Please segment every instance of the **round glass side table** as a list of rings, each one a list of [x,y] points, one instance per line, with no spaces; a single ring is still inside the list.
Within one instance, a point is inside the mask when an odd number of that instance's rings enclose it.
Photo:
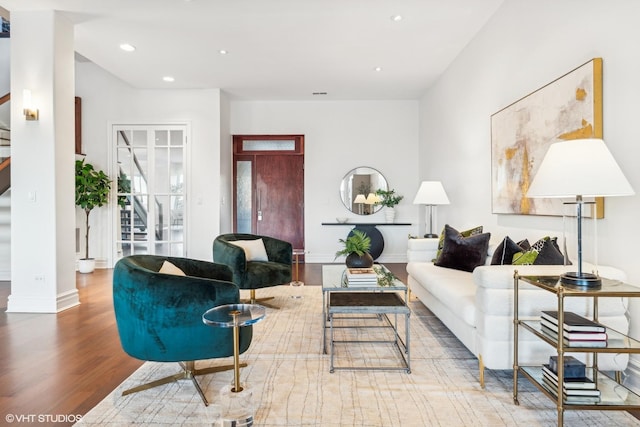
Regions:
[[[223,388],[220,392],[221,418],[220,426],[244,426],[249,427],[253,425],[253,409],[251,399],[252,393],[240,384],[239,339],[239,327],[252,325],[264,319],[265,315],[265,307],[258,304],[228,304],[215,307],[205,312],[202,317],[204,323],[213,327],[233,328],[234,368],[234,381],[232,386]]]

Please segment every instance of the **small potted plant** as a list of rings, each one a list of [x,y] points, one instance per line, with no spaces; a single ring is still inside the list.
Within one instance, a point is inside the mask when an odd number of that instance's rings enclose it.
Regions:
[[[378,194],[380,201],[376,203],[385,207],[385,217],[387,223],[393,223],[395,218],[395,207],[405,196],[397,195],[393,189],[385,190],[379,189],[375,191],[377,196]]]
[[[92,210],[97,207],[101,207],[108,203],[111,186],[111,181],[107,175],[101,170],[97,170],[89,163],[85,163],[84,159],[80,160],[76,160],[75,169],[75,204],[81,208],[85,213],[86,218],[85,237],[85,256],[79,260],[79,273],[90,273],[94,271],[95,267],[95,259],[89,257],[89,233],[90,229],[89,220],[89,216]]]
[[[369,252],[371,245],[371,238],[361,231],[354,229],[347,239],[339,239],[339,242],[343,244],[344,248],[336,252],[336,258],[342,255],[347,255],[345,262],[347,267],[352,268],[367,268],[373,266],[373,259]]]

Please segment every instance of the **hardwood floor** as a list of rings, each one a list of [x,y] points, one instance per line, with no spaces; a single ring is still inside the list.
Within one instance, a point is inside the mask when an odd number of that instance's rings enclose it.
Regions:
[[[111,288],[112,270],[96,270],[92,275],[77,274],[76,281],[80,295],[81,305],[57,314],[6,313],[7,299],[10,292],[9,282],[0,282],[0,397],[0,425],[8,414],[18,416],[52,416],[65,417],[85,414],[135,371],[143,362],[126,355],[121,348],[117,332],[113,310]],[[300,278],[308,286],[321,285],[321,264],[300,264]],[[399,278],[406,283],[406,264],[384,264]],[[48,425],[68,426],[73,424],[73,418],[70,422],[57,422]],[[633,414],[640,419],[639,413]]]
[[[143,362],[128,356],[121,348],[114,317],[111,292],[112,270],[97,270],[92,274],[76,274],[76,281],[80,296],[81,305],[56,314],[6,313],[7,299],[10,293],[10,282],[0,282],[0,396],[0,425],[8,413],[18,416],[64,416],[85,414],[135,371]],[[321,264],[300,264],[299,275],[306,285],[321,285]],[[388,267],[401,279],[406,280],[405,264],[392,264]],[[74,422],[63,423],[57,422],[55,426],[69,426]]]

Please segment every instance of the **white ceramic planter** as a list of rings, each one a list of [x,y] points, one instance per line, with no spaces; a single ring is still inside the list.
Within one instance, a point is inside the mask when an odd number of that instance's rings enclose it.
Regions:
[[[94,271],[95,267],[95,259],[91,258],[87,258],[89,259],[79,259],[78,262],[78,271],[81,273],[91,273]]]
[[[395,208],[391,207],[385,207],[384,210],[384,212],[386,223],[393,223],[395,218]]]

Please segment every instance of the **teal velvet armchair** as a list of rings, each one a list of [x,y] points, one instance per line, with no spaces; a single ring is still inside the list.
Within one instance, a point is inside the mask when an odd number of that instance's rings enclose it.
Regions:
[[[251,234],[234,233],[217,236],[213,243],[213,262],[224,264],[230,267],[233,274],[233,282],[237,284],[240,289],[250,290],[250,303],[259,303],[274,308],[278,308],[263,302],[273,298],[256,298],[255,293],[256,289],[291,283],[292,277],[292,247],[291,243],[271,237]],[[257,260],[247,259],[247,254],[243,248],[231,243],[241,241],[254,241],[258,239],[262,240],[267,259]]]
[[[174,375],[127,390],[122,395],[129,394],[181,379],[191,379],[205,404],[207,400],[195,377],[204,374],[233,369],[233,365],[219,366],[202,369],[195,369],[195,361],[200,360],[233,356],[233,333],[231,328],[217,328],[205,325],[202,320],[202,314],[210,308],[226,304],[237,304],[239,300],[239,289],[232,281],[232,274],[227,266],[199,260],[151,255],[135,255],[122,258],[115,264],[113,276],[113,303],[119,336],[124,351],[131,356],[144,361],[179,362],[183,370]],[[240,328],[240,353],[248,349],[252,339],[252,326]],[[187,276],[158,273],[165,260],[182,270]]]

